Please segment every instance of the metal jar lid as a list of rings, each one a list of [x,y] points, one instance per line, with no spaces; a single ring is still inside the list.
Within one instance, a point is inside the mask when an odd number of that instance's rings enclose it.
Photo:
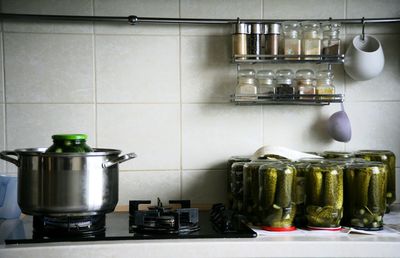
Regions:
[[[277,84],[283,85],[281,84],[290,85],[292,84],[292,80],[291,78],[279,77],[277,79]]]
[[[233,25],[234,29],[234,33],[241,34],[249,34],[249,31],[248,24],[244,23],[236,23]]]
[[[263,34],[264,32],[262,24],[258,23],[253,23],[255,24],[250,24],[250,30],[251,34]]]
[[[269,24],[268,29],[268,34],[280,34],[281,26],[281,25],[277,23],[272,23],[274,24]]]

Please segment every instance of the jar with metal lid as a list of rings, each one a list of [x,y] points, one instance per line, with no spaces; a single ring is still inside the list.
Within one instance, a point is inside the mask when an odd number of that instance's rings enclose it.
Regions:
[[[279,53],[279,45],[281,30],[281,24],[277,23],[272,23],[274,24],[268,24],[268,33],[266,36],[266,54],[269,55],[278,55]],[[278,59],[275,57],[271,58],[274,59]]]
[[[275,94],[275,73],[271,70],[261,70],[257,71],[256,77],[258,81],[258,94],[261,94],[267,96],[265,97],[272,96]]]
[[[305,208],[305,176],[308,170],[308,168],[310,164],[310,162],[304,161],[297,161],[299,162],[294,162],[293,165],[296,169],[295,190],[295,194],[294,201],[296,205],[296,214],[294,220],[295,225],[299,227],[302,227],[306,225]]]
[[[258,55],[253,58],[257,59],[260,59],[259,55],[261,55],[263,47],[264,29],[264,28],[263,24],[255,23],[249,25],[250,29],[249,42],[249,46],[248,53],[251,55]]]
[[[345,158],[353,158],[354,156],[355,155],[351,152],[332,151],[325,151],[321,154],[324,158],[328,159]]]
[[[233,169],[233,164],[240,162],[248,162],[250,161],[250,157],[248,156],[233,156],[229,158],[227,164],[227,190],[228,200],[228,204],[227,208],[230,209],[232,209],[233,205],[233,191],[232,187],[235,183],[232,179],[237,177],[232,177]]]
[[[294,75],[293,71],[289,69],[281,69],[276,72],[276,79],[277,83],[276,90],[277,98],[280,99],[285,99],[287,100],[294,99],[295,91],[295,87],[293,87],[293,83]]]
[[[82,153],[91,152],[94,150],[86,144],[87,135],[83,134],[59,134],[57,135],[53,135],[52,137],[53,141],[53,145],[52,145],[45,151],[48,153]]]
[[[322,95],[324,96],[319,96],[319,99],[324,100],[329,100],[333,98],[328,95],[332,95],[335,94],[335,88],[333,83],[333,79],[334,75],[332,70],[321,70],[317,72],[317,77],[316,84],[317,82],[316,89],[316,94],[318,95]]]
[[[258,84],[255,77],[255,70],[251,69],[244,69],[238,71],[238,80],[235,92],[236,97],[240,97],[240,98],[248,100],[253,100],[257,99],[258,88]]]
[[[301,69],[296,72],[296,75],[297,91],[299,95],[299,99],[314,99],[314,95],[316,94],[316,89],[314,85],[315,84],[315,80],[314,73],[312,70],[308,69]],[[307,95],[305,96],[301,96],[303,95]],[[307,96],[308,95],[312,95],[311,96]]]
[[[369,161],[378,161],[384,163],[388,167],[387,190],[386,198],[387,200],[387,204],[390,205],[396,200],[396,159],[395,155],[392,151],[386,150],[362,150],[355,152],[355,157],[362,158]]]
[[[305,202],[307,223],[308,227],[317,229],[326,228],[335,229],[340,227],[340,222],[343,215],[343,171],[338,165],[325,163],[317,164],[310,164],[308,172],[306,174],[306,198]]]
[[[258,210],[261,223],[263,229],[271,231],[290,231],[296,229],[293,225],[294,218],[296,213],[295,192],[296,171],[295,167],[289,164],[273,162],[260,166],[259,171],[259,206]]]
[[[369,230],[381,230],[383,227],[383,218],[386,207],[386,202],[385,198],[386,194],[387,166],[379,162],[357,162],[348,165],[345,170],[344,175],[345,204],[344,211],[344,223],[348,226],[354,227],[358,229]]]
[[[322,26],[323,33],[322,46],[322,54],[325,55],[339,55],[341,50],[340,47],[341,42],[339,38],[339,36],[341,24],[339,23],[327,22],[329,23],[324,23]]]
[[[302,25],[303,32],[302,43],[302,55],[320,55],[321,53],[321,47],[320,30],[320,26],[318,23],[312,22],[303,22]],[[318,57],[304,57],[304,59],[309,60],[317,60],[320,58]]]
[[[249,31],[248,28],[248,24],[238,22],[238,23],[234,24],[234,32],[232,35],[232,54],[234,58],[241,59],[246,59],[246,55],[248,54],[247,49],[247,44]]]
[[[231,198],[230,209],[231,209],[240,213],[243,213],[243,173],[244,167],[247,162],[236,162],[234,163],[233,163],[230,170],[230,174],[228,176],[230,184],[229,189],[230,187],[230,194]]]
[[[296,22],[284,22],[283,24],[284,38],[284,48],[283,46],[284,51],[284,55],[289,56],[293,55],[297,56],[301,55],[301,32],[300,23]],[[290,60],[300,60],[300,57],[285,57],[285,59]]]

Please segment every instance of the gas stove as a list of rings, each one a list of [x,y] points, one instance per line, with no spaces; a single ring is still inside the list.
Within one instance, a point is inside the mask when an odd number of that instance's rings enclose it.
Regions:
[[[26,216],[22,219],[7,221],[8,225],[14,223],[9,235],[2,239],[7,244],[38,243],[72,241],[99,241],[156,239],[214,238],[253,238],[257,235],[245,224],[243,218],[228,210],[221,204],[214,204],[210,212],[191,207],[189,200],[171,200],[165,207],[159,199],[155,206],[148,200],[131,200],[129,204],[129,212],[115,212],[103,215],[75,217],[58,217]],[[0,230],[4,227],[6,223],[0,222]]]

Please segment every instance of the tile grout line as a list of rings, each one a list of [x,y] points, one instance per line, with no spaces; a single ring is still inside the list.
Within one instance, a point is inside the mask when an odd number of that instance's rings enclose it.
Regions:
[[[92,33],[93,61],[93,79],[94,107],[94,129],[95,145],[98,149],[98,124],[97,95],[97,89],[96,62],[96,52],[97,54],[96,47],[95,23],[93,20],[92,25]],[[95,13],[95,0],[92,0],[92,8],[93,16]]]
[[[180,171],[179,169],[180,177],[179,175],[180,181],[179,188],[180,199],[183,199],[183,124],[182,120],[183,114],[182,109],[183,111],[182,98],[182,53],[181,55],[182,47],[182,29],[180,24],[179,26],[179,76],[179,80],[180,98],[179,102],[180,110],[180,120],[179,118],[180,126]],[[179,17],[181,17],[181,0],[179,0],[178,3],[178,7]]]
[[[344,92],[343,91],[344,96],[346,96],[347,86],[346,73],[344,69],[344,66],[342,66],[343,72],[343,76]],[[347,19],[348,1],[349,0],[345,0],[344,5],[344,18]],[[345,27],[345,31],[344,40],[346,43],[347,35],[347,27]],[[344,147],[343,145],[344,151],[347,151],[348,148],[347,143],[344,143]],[[344,45],[343,43],[342,45]]]
[[[1,25],[1,30],[2,28],[1,35],[1,40],[2,62],[3,68],[1,72],[2,72],[3,78],[3,104],[3,111],[4,113],[2,121],[3,121],[3,127],[4,131],[3,134],[4,148],[6,149],[8,148],[7,135],[7,116],[6,89],[5,84],[6,86],[6,77],[5,68],[6,70],[5,63],[5,42],[4,37],[5,39],[4,27],[4,23],[2,20]],[[2,169],[6,171],[6,174],[8,174],[7,170],[7,166],[4,162],[3,165]]]

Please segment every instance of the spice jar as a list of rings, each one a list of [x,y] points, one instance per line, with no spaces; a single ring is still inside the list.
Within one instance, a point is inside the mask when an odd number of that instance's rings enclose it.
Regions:
[[[249,31],[248,30],[248,24],[238,22],[238,23],[234,24],[234,32],[232,35],[232,54],[234,58],[242,59],[246,59],[247,51],[247,40]]]
[[[321,53],[321,46],[320,31],[320,27],[318,23],[312,22],[306,22],[302,23],[303,32],[302,43],[302,55],[320,55]],[[317,60],[320,58],[318,57],[304,57],[304,59],[309,60]]]
[[[258,210],[261,223],[263,229],[271,231],[290,231],[295,229],[293,223],[296,212],[296,205],[294,201],[295,195],[296,170],[294,166],[282,163],[270,162],[259,167],[259,206]]]
[[[295,91],[295,89],[292,84],[294,75],[293,71],[289,69],[281,69],[276,72],[276,79],[277,83],[276,90],[277,98],[280,99],[294,99]]]
[[[297,22],[286,22],[283,24],[284,36],[284,45],[283,49],[284,55],[288,56],[292,55],[297,56],[301,55],[301,35],[300,24]],[[300,57],[285,57],[285,59],[290,60],[300,60]]]
[[[258,70],[256,76],[258,83],[258,94],[260,94],[264,95],[264,97],[274,96],[275,94],[275,84],[274,80],[275,74],[272,70]]]
[[[340,167],[333,164],[325,163],[321,163],[319,164],[310,164],[309,169],[305,176],[306,180],[306,198],[305,202],[306,208],[306,215],[308,227],[313,228],[336,228],[340,227],[340,222],[343,215],[343,171]]]
[[[80,153],[91,152],[94,150],[86,144],[87,135],[83,134],[60,134],[58,135],[53,135],[52,137],[53,141],[53,145],[52,145],[45,151],[48,153]]]
[[[258,86],[255,76],[255,70],[251,69],[245,69],[238,71],[238,80],[235,92],[236,97],[247,100],[256,100],[257,98]]]
[[[369,161],[378,161],[384,163],[388,167],[387,190],[386,198],[387,200],[387,204],[390,205],[396,200],[396,158],[394,153],[388,150],[361,150],[354,153],[357,158],[362,158]]]
[[[339,37],[340,29],[341,26],[340,23],[326,23],[322,25],[323,34],[322,45],[322,54],[325,55],[339,55],[340,53],[340,41]]]
[[[335,88],[333,84],[333,72],[330,70],[321,70],[317,72],[317,79],[316,94],[319,95],[324,95],[319,97],[320,100],[329,100],[333,98],[328,95],[336,94],[335,93]]]
[[[275,24],[269,24],[268,27],[268,33],[266,36],[266,54],[269,55],[278,55],[279,53],[279,44],[281,25],[277,23],[273,23]],[[273,59],[277,59],[276,57],[272,57]]]
[[[381,230],[383,227],[383,218],[386,207],[386,203],[385,199],[386,193],[387,167],[379,162],[358,162],[347,165],[344,177],[345,192],[344,223],[349,226],[364,230]]]
[[[232,179],[236,179],[237,178],[232,176],[233,170],[233,164],[235,164],[239,162],[248,162],[250,161],[250,157],[246,156],[233,156],[228,159],[227,166],[227,185],[228,205],[228,209],[232,209],[233,205],[233,191],[232,186],[235,186],[235,181],[232,181]]]
[[[253,58],[257,59],[260,59],[259,55],[261,55],[262,47],[263,43],[262,43],[264,35],[264,27],[263,25],[258,23],[248,25],[250,26],[249,45],[249,49],[248,51],[250,55],[258,55]]]
[[[299,99],[314,99],[314,95],[316,94],[316,89],[314,85],[315,81],[314,73],[312,70],[308,69],[301,69],[296,72],[297,91],[299,95]],[[302,96],[304,95],[312,95],[310,96]]]

